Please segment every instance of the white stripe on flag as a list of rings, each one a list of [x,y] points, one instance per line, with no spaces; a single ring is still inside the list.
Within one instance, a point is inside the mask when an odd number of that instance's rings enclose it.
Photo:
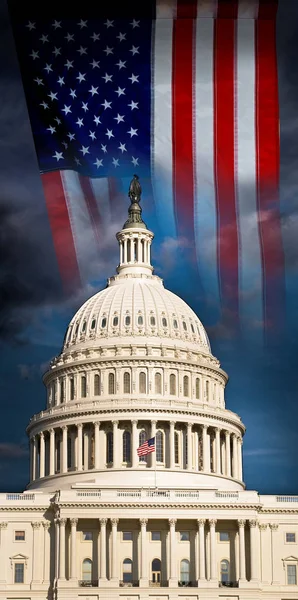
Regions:
[[[214,174],[214,133],[213,78],[213,65],[214,23],[213,19],[204,19],[197,19],[196,27],[195,102],[195,188],[194,213],[194,223],[197,257],[202,284],[205,291],[209,292],[210,307],[215,309],[213,314],[219,317],[220,303],[217,250],[217,217]]]
[[[258,211],[256,189],[256,168],[255,109],[255,22],[251,19],[237,20],[237,61],[236,94],[237,99],[236,106],[236,171],[239,242],[240,249],[239,256],[239,301],[240,321],[247,332],[252,331],[252,321],[260,322],[260,334],[263,319],[262,286],[263,288],[261,253],[258,220]]]
[[[259,1],[257,0],[238,0],[238,18],[255,19],[257,18],[258,14]]]
[[[216,17],[217,9],[217,0],[197,0],[197,17],[200,18],[212,18]]]
[[[61,171],[61,179],[63,187],[68,210],[69,218],[73,236],[77,259],[82,282],[88,281],[89,275],[93,275],[92,270],[92,266],[98,254],[98,247],[95,238],[93,225],[86,204],[84,195],[80,183],[78,174],[72,170],[67,171]]]
[[[173,23],[171,19],[158,19],[155,23],[155,27],[153,31],[153,71],[152,92],[153,114],[151,150],[152,184],[157,216],[162,232],[171,237],[176,237],[176,228],[174,212],[173,188],[172,139],[172,53]]]
[[[94,178],[89,180],[92,188],[97,205],[101,221],[104,227],[110,224],[111,220],[110,200],[109,195],[109,187],[107,178]]]
[[[176,18],[177,8],[177,0],[157,0],[156,9],[156,19],[172,19]]]

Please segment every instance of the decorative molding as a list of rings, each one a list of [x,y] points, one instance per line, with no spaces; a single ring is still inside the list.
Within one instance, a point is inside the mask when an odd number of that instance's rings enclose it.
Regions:
[[[140,523],[142,527],[147,526],[148,520],[148,518],[141,518],[140,521]]]
[[[41,526],[41,522],[39,521],[35,522],[31,522],[31,523],[33,530],[36,530],[40,528]]]
[[[252,528],[256,528],[258,523],[257,521],[258,520],[253,519],[249,520],[249,527]]]
[[[246,524],[246,520],[242,519],[240,519],[239,518],[238,523],[239,528],[244,528]]]

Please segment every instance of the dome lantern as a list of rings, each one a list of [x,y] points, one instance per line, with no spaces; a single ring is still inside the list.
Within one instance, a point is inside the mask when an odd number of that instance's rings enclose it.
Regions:
[[[138,176],[135,174],[130,184],[128,195],[131,201],[128,211],[128,217],[121,231],[116,236],[119,243],[120,255],[119,265],[117,269],[118,274],[129,275],[127,274],[151,275],[153,271],[150,256],[150,248],[154,236],[152,232],[148,230],[142,218],[142,209],[140,205],[141,195],[142,191]]]

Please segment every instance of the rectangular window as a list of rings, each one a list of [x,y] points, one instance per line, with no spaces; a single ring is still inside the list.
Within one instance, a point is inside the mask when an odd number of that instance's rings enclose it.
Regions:
[[[183,531],[181,532],[180,533],[180,541],[189,541],[190,539],[190,533],[187,531]]]
[[[296,565],[287,565],[287,584],[290,585],[296,585],[297,583],[297,572]]]
[[[222,542],[229,541],[229,533],[227,532],[220,532],[219,537],[220,541]]]
[[[296,535],[295,533],[287,532],[286,535],[286,542],[289,543],[295,543],[296,541]]]
[[[85,531],[82,533],[83,539],[83,541],[92,541],[92,532]]]
[[[161,532],[159,531],[152,531],[151,534],[151,540],[154,541],[160,541],[161,539]]]
[[[14,583],[24,583],[24,563],[15,563],[14,568]]]
[[[132,532],[127,531],[122,533],[122,537],[123,541],[132,541],[133,537],[132,539]]]
[[[25,531],[24,531],[18,530],[20,531],[15,531],[15,541],[25,541]]]

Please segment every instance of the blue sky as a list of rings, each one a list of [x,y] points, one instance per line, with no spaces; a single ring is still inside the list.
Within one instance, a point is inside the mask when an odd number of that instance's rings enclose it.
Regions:
[[[2,168],[0,178],[0,301],[0,388],[1,408],[0,431],[0,490],[23,490],[28,480],[28,449],[25,429],[30,417],[45,406],[45,394],[41,378],[50,359],[59,352],[67,323],[83,300],[105,285],[107,277],[113,274],[118,261],[118,248],[114,235],[118,229],[111,231],[103,257],[98,257],[98,278],[75,297],[64,299],[57,269],[28,118],[12,37],[6,13],[5,2],[0,1],[0,107],[0,148]],[[279,10],[277,32],[280,92],[281,144],[281,201],[283,236],[287,266],[287,297],[286,330],[283,336],[276,333],[264,349],[253,336],[249,343],[232,338],[228,329],[218,328],[212,321],[210,307],[193,286],[191,277],[185,277],[188,248],[160,235],[152,208],[144,197],[143,208],[145,221],[156,233],[152,256],[156,272],[164,278],[167,287],[184,298],[199,315],[209,334],[213,351],[230,377],[226,393],[227,407],[240,415],[247,429],[244,441],[244,475],[247,487],[265,493],[298,493],[297,453],[298,439],[298,405],[297,400],[298,378],[297,278],[298,260],[297,238],[298,228],[298,87],[297,79],[298,49],[298,8],[293,0],[284,0]]]

